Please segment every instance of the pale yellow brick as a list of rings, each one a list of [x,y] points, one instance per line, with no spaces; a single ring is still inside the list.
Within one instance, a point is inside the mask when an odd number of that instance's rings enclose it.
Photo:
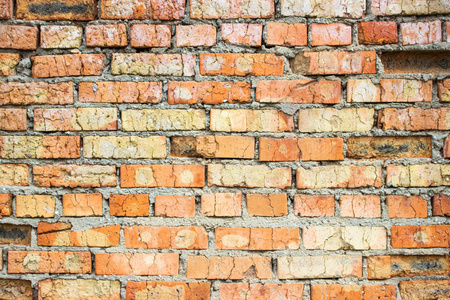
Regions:
[[[423,164],[421,165],[411,165],[407,166],[399,165],[389,165],[387,168],[387,185],[398,187],[418,187],[441,186],[450,186],[450,165],[428,164]]]
[[[144,109],[142,110],[127,110],[122,112],[122,125],[124,131],[156,131],[163,130],[167,131],[172,130],[201,130],[205,129],[205,110],[185,109]]]
[[[16,195],[16,217],[41,217],[45,218],[54,217],[55,213],[56,198],[48,195]]]
[[[299,110],[299,132],[344,132],[369,131],[372,129],[374,122],[374,109],[366,108],[345,108],[341,109],[329,108],[316,108],[312,109],[303,109]]]

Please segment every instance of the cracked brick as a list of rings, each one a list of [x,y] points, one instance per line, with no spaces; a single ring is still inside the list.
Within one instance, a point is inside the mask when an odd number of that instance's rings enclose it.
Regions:
[[[29,50],[36,50],[37,46],[38,27],[24,26],[0,25],[0,48],[12,49]]]
[[[334,46],[348,45],[352,44],[352,27],[343,23],[331,23],[327,24],[311,23],[311,30],[312,46],[323,46],[327,45]]]
[[[241,210],[242,194],[230,193],[215,193],[213,194],[206,194],[201,196],[201,213],[206,216],[211,217],[226,217],[241,216]]]
[[[0,158],[21,159],[35,158],[42,159],[76,158],[80,158],[80,150],[81,148],[79,136],[2,136],[0,139]]]
[[[155,197],[155,216],[159,216],[181,218],[193,218],[195,215],[195,196],[175,195],[159,195]]]
[[[437,194],[433,196],[432,203],[432,211],[434,216],[450,216],[450,196],[445,195],[441,194]]]
[[[171,41],[171,25],[160,25],[138,24],[133,24],[130,28],[130,35],[131,47],[138,48],[163,47],[170,47]]]
[[[307,46],[307,25],[303,23],[297,23],[289,24],[291,23],[271,22],[267,22],[267,35],[266,44],[270,46],[278,45],[281,46]]]
[[[252,46],[256,47],[261,46],[262,36],[262,25],[258,24],[242,23],[222,23],[221,28],[222,40],[226,42],[231,44]]]
[[[440,43],[442,40],[441,21],[435,21],[428,22],[406,23],[401,23],[400,28],[402,36],[402,44],[404,45],[425,44]]]
[[[399,284],[400,295],[403,300],[425,300],[434,298],[439,300],[447,298],[450,293],[450,280],[419,280],[417,281],[401,281]]]
[[[110,214],[111,216],[126,217],[142,217],[149,216],[149,194],[131,194],[125,195],[111,194],[109,200]]]
[[[143,275],[147,276],[162,275],[162,276],[167,275],[171,276],[178,275],[179,259],[179,254],[173,253],[117,253],[97,253],[95,256],[95,266],[96,274],[101,275]]]
[[[29,218],[27,217],[36,218],[47,218],[54,217],[55,215],[56,198],[48,195],[16,195],[16,217],[21,218]]]
[[[396,249],[409,249],[432,248],[448,248],[450,244],[449,242],[450,236],[450,225],[422,225],[418,226],[414,225],[408,226],[391,226],[391,246]]]
[[[377,16],[394,15],[424,15],[443,14],[450,13],[450,4],[445,0],[429,0],[425,1],[411,0],[374,0],[372,4],[372,13]]]
[[[308,109],[299,110],[298,115],[299,124],[298,124],[300,132],[348,132],[369,131],[373,128],[374,120],[374,109],[368,108],[345,108],[341,109],[329,108],[312,108]]]
[[[243,300],[252,299],[269,300],[274,299],[295,300],[299,300],[303,299],[303,283],[288,283],[272,284],[268,283],[264,284],[258,283],[222,283],[220,286],[220,299],[227,300]]]
[[[5,194],[4,193],[0,194],[0,219],[3,217],[7,217],[12,215],[13,207],[12,208],[13,199],[13,195],[9,194]],[[1,271],[1,267],[0,269]]]
[[[141,109],[139,110],[129,109],[122,111],[122,125],[124,131],[167,131],[174,130],[172,131],[185,130],[205,130],[206,122],[205,110],[199,109]]]
[[[362,218],[381,218],[381,201],[379,196],[375,195],[342,195],[340,198],[341,217]]]
[[[3,83],[0,83],[0,105],[37,105],[41,104],[60,105],[73,104],[73,83],[71,82],[52,83],[42,82],[30,82],[26,83],[14,82],[7,82]]]
[[[65,300],[69,299],[80,300],[120,300],[120,281],[116,281],[93,279],[47,279],[39,281],[39,290],[38,294],[40,300]]]
[[[394,44],[398,43],[398,36],[397,23],[394,21],[371,21],[367,22],[358,22],[358,40],[360,44],[378,45],[387,44]]]
[[[104,19],[146,19],[147,13],[147,1],[141,0],[101,0],[101,18]]]
[[[427,211],[427,201],[420,196],[412,196],[410,197],[394,195],[387,195],[387,201],[388,213],[390,218],[427,218],[428,214]]]
[[[288,215],[287,194],[246,194],[246,204],[249,215],[253,216],[257,216],[278,217]]]
[[[117,103],[158,103],[162,98],[162,82],[121,82],[116,81],[112,82],[83,82],[79,83],[79,102]]]
[[[406,166],[389,164],[386,169],[387,173],[386,183],[388,186],[401,187],[419,187],[442,186],[450,185],[450,165],[429,164],[411,165]]]
[[[67,194],[62,197],[63,216],[76,217],[103,216],[103,199],[102,194],[98,193],[86,194]]]
[[[16,75],[16,68],[20,61],[20,54],[12,53],[0,53],[0,77],[3,76],[11,76]]]
[[[13,1],[11,0],[1,0],[0,3],[0,19],[11,19],[13,16]]]
[[[13,279],[0,279],[0,298],[6,300],[28,300],[32,299],[33,293],[32,284],[31,286],[31,281],[27,280]]]
[[[190,4],[190,17],[193,19],[227,19],[250,18],[270,18],[274,16],[274,0],[245,0],[241,1],[237,0],[227,0],[223,1],[217,0],[193,0]]]
[[[216,45],[216,28],[211,25],[186,25],[184,26],[180,25],[176,27],[176,43],[177,47],[194,47],[203,46],[207,47]]]
[[[354,18],[360,18],[364,17],[366,9],[366,2],[363,0],[357,0],[349,2],[344,0],[331,1],[327,0],[281,0],[281,15],[288,17],[292,16],[313,17],[320,17],[331,18],[335,17]]]
[[[32,77],[37,78],[57,77],[76,76],[86,76],[101,75],[105,67],[104,60],[106,55],[102,54],[65,54],[63,55],[51,55],[35,56],[31,57],[32,65]]]
[[[321,285],[311,285],[311,300],[325,300],[340,299],[343,297],[342,299],[367,300],[377,299],[390,300],[396,300],[397,289],[395,285],[351,285],[329,284],[325,284]]]
[[[185,0],[149,0],[147,14],[149,19],[158,20],[182,20],[185,15]]]
[[[24,164],[0,164],[0,185],[15,186],[29,186],[29,167]]]
[[[86,26],[86,46],[91,47],[124,47],[128,45],[127,36],[126,24],[108,24],[106,25],[90,25]]]
[[[0,130],[9,131],[25,131],[27,127],[27,109],[4,109],[0,108]]]
[[[433,108],[425,109],[417,107],[410,107],[402,109],[392,108],[386,108],[379,111],[378,118],[378,127],[384,130],[419,131],[426,130],[450,130],[450,122],[447,121],[450,115],[450,108],[445,107],[439,108]]]
[[[321,217],[334,216],[335,208],[335,200],[333,195],[295,195],[294,200],[294,214],[303,217]]]
[[[138,282],[128,281],[126,286],[127,300],[151,299],[154,295],[158,295],[158,297],[169,299],[175,297],[180,300],[209,300],[210,298],[211,283],[207,282],[191,282],[187,283],[181,282],[145,281]]]
[[[440,101],[443,102],[450,102],[450,78],[439,81],[438,82],[438,96]],[[450,32],[450,27],[448,30],[449,34]],[[450,25],[450,22],[448,22],[449,23]]]

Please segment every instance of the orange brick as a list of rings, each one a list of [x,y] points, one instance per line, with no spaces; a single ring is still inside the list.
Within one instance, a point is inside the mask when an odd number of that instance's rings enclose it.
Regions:
[[[0,164],[0,175],[1,173],[0,182],[0,186],[4,185],[11,186],[29,186],[29,167],[24,164]]]
[[[320,195],[295,195],[294,200],[294,210],[295,214],[304,217],[317,217],[334,216],[335,199],[333,195],[322,196]]]
[[[11,0],[1,0],[0,3],[0,19],[11,19],[13,16],[13,1]]]
[[[173,195],[175,196],[166,195],[168,196],[155,196],[155,216],[173,217],[184,218],[193,218],[195,214],[195,197],[193,196]]]
[[[190,81],[185,82],[181,81],[170,81],[168,89],[168,104],[210,104],[233,103],[244,103],[251,102],[251,87],[249,83],[239,81],[235,83],[231,82],[205,81],[200,82]]]
[[[200,53],[199,57],[200,61],[200,71],[201,75],[212,75],[235,76],[283,76],[283,62],[282,58],[272,54],[237,53]]]
[[[267,37],[266,44],[272,46],[272,45],[289,46],[303,46],[307,45],[307,25],[302,23],[293,23],[293,24],[274,22],[269,22],[267,25]]]
[[[38,29],[37,27],[0,25],[0,48],[12,49],[29,50],[35,50],[37,47],[37,39]]]
[[[39,223],[37,227],[37,235],[42,234],[55,232],[60,231],[64,231],[69,230],[72,228],[72,224],[67,222],[59,222],[55,223],[43,222],[39,222]]]
[[[121,82],[116,81],[112,82],[83,82],[79,83],[79,101],[82,102],[117,103],[158,103],[162,98],[162,82]]]
[[[62,200],[63,212],[63,216],[85,217],[90,216],[103,216],[102,207],[103,209],[102,200],[102,194],[98,193],[94,193],[92,194],[69,194],[63,195]]]
[[[402,44],[404,45],[425,44],[440,43],[442,40],[441,21],[438,20],[429,22],[405,23],[401,23],[400,28],[402,35]]]
[[[8,82],[6,83],[0,83],[0,105],[34,105],[45,104],[58,105],[73,104],[73,83],[71,82],[50,83],[44,82],[30,82],[26,83],[14,82]]]
[[[213,217],[226,217],[241,216],[241,210],[242,194],[224,193],[214,193],[214,194],[201,195],[201,213],[206,216]]]
[[[25,131],[27,127],[27,109],[0,109],[0,130],[9,131]]]
[[[393,248],[438,248],[440,247],[445,248],[449,247],[450,225],[424,225],[418,226],[412,225],[410,226],[392,226],[391,231],[391,244]]]
[[[334,104],[340,102],[341,94],[341,85],[339,81],[332,81],[324,80],[316,81],[308,79],[302,79],[298,80],[263,80],[257,82],[256,95],[256,100],[263,103],[315,103]]]
[[[91,273],[91,252],[56,251],[48,252],[44,251],[8,251],[8,272],[11,273]]]
[[[311,28],[312,46],[321,46],[328,45],[332,46],[349,45],[352,43],[352,26],[341,23],[334,23],[324,24],[312,23]]]
[[[371,21],[367,22],[358,22],[358,40],[360,44],[369,44],[374,45],[385,44],[398,43],[398,36],[397,23],[394,21]]]
[[[444,145],[443,154],[444,158],[450,158],[450,137],[448,136],[444,141]]]
[[[433,215],[436,216],[450,216],[450,196],[445,195],[441,194],[436,194],[438,195],[434,195],[432,202],[433,211]]]
[[[274,0],[254,0],[250,5],[250,2],[243,3],[239,0],[228,0],[225,4],[219,0],[193,0],[190,4],[191,8],[190,15],[191,19],[227,19],[250,18],[260,19],[263,18],[270,18],[274,16]]]
[[[263,284],[257,283],[252,284],[246,283],[222,283],[220,286],[220,299],[227,300],[244,300],[248,299],[269,300],[276,299],[295,300],[299,300],[303,299],[303,283],[268,284],[270,283]]]
[[[91,47],[124,47],[128,45],[127,37],[126,24],[109,24],[107,25],[90,25],[86,26],[86,46]]]
[[[44,159],[73,158],[80,158],[81,144],[79,136],[4,136],[0,138],[0,158],[9,158],[14,159],[21,158],[25,159],[32,158]]]
[[[432,108],[426,109],[415,107],[410,107],[402,109],[392,108],[386,108],[379,111],[378,120],[378,127],[384,130],[406,130],[411,131],[434,130],[450,130],[450,122],[446,121],[447,116],[450,115],[450,108],[444,107],[436,109]]]
[[[211,283],[207,282],[192,282],[188,283],[180,282],[167,282],[145,281],[138,282],[128,281],[126,287],[126,300],[137,300],[142,298],[149,299],[155,295],[156,295],[162,299],[169,299],[175,295],[181,300],[210,300],[210,295]]]
[[[143,275],[147,276],[162,275],[170,275],[168,276],[178,275],[179,259],[179,254],[171,253],[158,253],[154,254],[138,253],[97,253],[95,256],[95,269],[97,275]]]
[[[248,213],[252,216],[264,216],[275,217],[284,216],[288,214],[287,205],[287,194],[246,194],[247,203],[246,201]]]
[[[182,20],[185,15],[185,0],[149,0],[148,5],[148,18],[156,20]]]
[[[427,218],[427,201],[420,196],[410,196],[412,197],[390,195],[387,198],[388,213],[390,218]]]
[[[340,201],[341,217],[367,218],[377,218],[381,217],[381,208],[380,197],[376,195],[344,195],[340,197]]]
[[[0,53],[0,76],[9,76],[16,75],[16,68],[20,61],[20,54],[10,53]]]
[[[222,39],[226,42],[232,44],[254,46],[256,47],[261,46],[262,34],[262,25],[258,24],[240,23],[223,23],[221,26]]]
[[[111,194],[109,199],[110,215],[114,216],[125,217],[140,217],[149,216],[149,194],[137,194],[123,195]]]
[[[123,165],[120,167],[121,187],[199,187],[203,187],[205,180],[205,167],[200,165]]]
[[[272,279],[271,257],[255,256],[237,257],[223,256],[213,256],[209,259],[204,256],[188,256],[186,276],[188,278],[201,279],[222,279],[241,280],[245,278]]]
[[[32,65],[32,77],[38,78],[51,77],[80,76],[86,76],[101,75],[105,67],[104,62],[105,54],[66,54],[64,55],[57,55],[35,56],[31,57]]]
[[[170,47],[171,37],[171,25],[160,25],[138,24],[133,24],[130,28],[130,33],[131,47],[139,48],[160,47]]]
[[[300,160],[304,161],[317,160],[343,160],[343,140],[340,138],[299,138],[301,139],[293,138],[284,139],[266,138],[259,138],[259,161],[295,161]]]
[[[137,249],[141,248],[148,249],[207,249],[208,247],[207,231],[202,227],[160,227],[138,226],[126,226],[124,231],[126,248],[130,248]]]
[[[16,19],[33,20],[40,20],[57,21],[61,20],[74,21],[89,21],[97,19],[97,1],[93,0],[64,0],[48,1],[18,0],[16,10]]]
[[[216,28],[211,25],[187,25],[185,26],[176,26],[176,41],[177,47],[190,47],[205,46],[207,47],[216,45]]]
[[[12,209],[13,195],[9,194],[0,194],[0,219],[3,217],[11,216],[12,212]]]

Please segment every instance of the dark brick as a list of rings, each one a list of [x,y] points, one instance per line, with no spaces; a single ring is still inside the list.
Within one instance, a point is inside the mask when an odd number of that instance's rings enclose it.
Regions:
[[[27,225],[0,224],[0,244],[21,245],[31,245],[31,233],[32,227]]]
[[[97,0],[21,0],[17,0],[17,7],[16,16],[18,19],[33,20],[56,20],[85,21],[97,19]]]

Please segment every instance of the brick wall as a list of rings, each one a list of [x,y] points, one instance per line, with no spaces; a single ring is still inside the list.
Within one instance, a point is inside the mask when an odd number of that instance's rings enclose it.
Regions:
[[[0,299],[81,300],[157,299],[162,300],[341,300],[450,300],[449,254],[450,242],[450,1],[444,0],[89,0],[0,0]]]

